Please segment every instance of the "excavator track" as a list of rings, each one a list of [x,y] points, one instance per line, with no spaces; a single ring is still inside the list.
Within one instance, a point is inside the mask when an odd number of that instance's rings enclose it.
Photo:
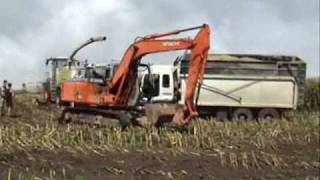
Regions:
[[[137,121],[136,123],[136,118],[140,116],[141,112],[140,112],[133,110],[124,110],[102,109],[96,108],[80,107],[66,107],[63,111],[61,117],[59,118],[59,122],[63,124],[69,123],[90,125],[100,127],[105,127],[109,126],[114,127],[120,127],[123,129],[133,125],[138,125]]]
[[[130,109],[126,110],[108,109],[101,109],[93,107],[92,108],[84,107],[66,107],[63,111],[61,116],[58,121],[63,124],[69,123],[82,124],[90,125],[100,127],[121,127],[123,130],[130,126],[136,126],[148,128],[153,127],[174,127],[175,125],[172,121],[175,112],[181,110],[182,107],[175,104],[160,103],[156,104],[146,104],[143,110]]]

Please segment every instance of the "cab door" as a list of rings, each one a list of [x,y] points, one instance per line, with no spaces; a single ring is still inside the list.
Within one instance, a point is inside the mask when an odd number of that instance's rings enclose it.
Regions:
[[[159,92],[159,96],[154,97],[152,98],[152,102],[154,102],[165,101],[163,102],[173,101],[174,97],[174,93],[173,80],[172,75],[168,74],[160,74]]]

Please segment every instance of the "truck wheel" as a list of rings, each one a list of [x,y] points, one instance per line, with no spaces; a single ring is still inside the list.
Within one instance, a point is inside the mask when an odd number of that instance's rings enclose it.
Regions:
[[[234,110],[232,117],[232,120],[236,122],[241,121],[245,121],[252,120],[253,118],[253,114],[251,110],[247,108],[236,108],[238,109]]]
[[[280,116],[279,112],[275,109],[271,108],[266,108],[261,110],[260,110],[258,114],[258,119],[261,121],[271,121],[277,119],[281,118],[280,117]]]
[[[228,112],[225,110],[218,110],[216,113],[216,119],[219,121],[228,121]]]

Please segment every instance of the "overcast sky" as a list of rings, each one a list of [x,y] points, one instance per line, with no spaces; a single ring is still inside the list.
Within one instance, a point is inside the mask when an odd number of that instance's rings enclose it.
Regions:
[[[184,28],[205,23],[209,24],[213,30],[211,53],[244,53],[267,54],[284,54],[297,55],[307,62],[308,66],[307,76],[319,76],[319,0],[196,0],[160,0],[156,1],[146,0],[68,0],[35,0],[31,1],[21,0],[0,0],[0,81],[5,78],[19,86],[23,82],[43,79],[45,69],[44,62],[47,57],[56,56],[67,56],[80,43],[91,37],[102,35],[109,37],[106,42],[96,44],[85,49],[79,54],[78,58],[87,58],[90,62],[107,63],[112,59],[120,59],[128,45],[138,36],[180,28]]]

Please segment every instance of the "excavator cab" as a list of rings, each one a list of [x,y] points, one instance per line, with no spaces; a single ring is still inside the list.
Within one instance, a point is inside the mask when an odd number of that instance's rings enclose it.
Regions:
[[[111,69],[110,65],[96,64],[92,64],[87,66],[86,66],[79,69],[78,70],[76,74],[75,78],[72,79],[72,81],[85,81],[89,83],[94,83],[98,84],[102,86],[105,85],[106,82],[109,78],[110,80],[111,73]]]

